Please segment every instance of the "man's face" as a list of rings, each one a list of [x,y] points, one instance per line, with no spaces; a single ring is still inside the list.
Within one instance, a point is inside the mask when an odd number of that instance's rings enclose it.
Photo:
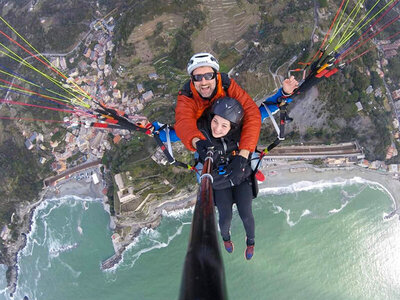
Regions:
[[[216,87],[216,78],[210,79],[212,80],[207,80],[203,77],[200,81],[196,81],[192,78],[195,87],[198,92],[203,98],[207,98],[211,96],[214,91]],[[192,75],[202,75],[208,73],[214,73],[214,71],[211,67],[205,66],[207,67],[201,67],[197,68],[193,71]]]

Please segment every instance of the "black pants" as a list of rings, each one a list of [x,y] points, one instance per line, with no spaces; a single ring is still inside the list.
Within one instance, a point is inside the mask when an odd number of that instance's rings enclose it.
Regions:
[[[251,184],[247,180],[240,185],[220,190],[214,190],[214,200],[219,212],[219,225],[222,237],[224,241],[230,240],[230,229],[232,217],[232,207],[235,202],[245,229],[247,238],[247,245],[253,245],[255,236],[255,223],[252,211],[252,201],[253,197]]]

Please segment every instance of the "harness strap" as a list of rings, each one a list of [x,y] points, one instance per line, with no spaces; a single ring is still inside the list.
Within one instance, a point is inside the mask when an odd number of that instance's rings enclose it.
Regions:
[[[100,123],[98,122],[92,123],[92,127],[103,128],[122,129],[126,129],[130,131],[139,131],[153,137],[158,145],[161,149],[166,157],[169,163],[179,167],[185,168],[197,172],[196,168],[182,162],[175,160],[172,154],[172,147],[170,141],[169,144],[170,152],[166,147],[159,137],[159,131],[152,132],[151,127],[142,127],[133,123],[125,117],[120,115],[114,110],[101,105],[102,109],[96,109],[96,111],[106,118],[111,120],[115,120],[117,122],[111,121],[107,121],[107,123]],[[161,130],[167,127],[167,124],[165,124],[158,130]],[[169,139],[169,133],[166,138]]]

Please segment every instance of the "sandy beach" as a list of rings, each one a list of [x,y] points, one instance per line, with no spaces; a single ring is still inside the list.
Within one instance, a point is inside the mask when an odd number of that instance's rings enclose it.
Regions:
[[[296,182],[305,181],[316,183],[322,181],[340,181],[347,180],[359,177],[365,180],[379,184],[391,197],[394,203],[394,211],[398,210],[400,202],[400,181],[393,178],[393,174],[364,168],[357,166],[321,168],[302,162],[294,162],[292,163],[278,164],[280,163],[265,165],[261,170],[267,179],[264,182],[259,184],[260,194],[261,194],[270,188],[287,187]]]
[[[102,189],[102,185],[103,184],[99,183],[95,185],[92,181],[88,182],[81,180],[79,181],[75,179],[68,179],[61,182],[54,187],[49,187],[46,194],[45,199],[60,198],[67,196],[77,196],[81,198],[103,199]]]

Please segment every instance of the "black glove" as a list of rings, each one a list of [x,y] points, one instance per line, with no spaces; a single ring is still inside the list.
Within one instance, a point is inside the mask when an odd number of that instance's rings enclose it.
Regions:
[[[213,176],[213,181],[212,185],[214,190],[220,190],[224,189],[231,188],[232,185],[231,182],[226,175],[227,174],[222,174],[216,169],[215,169],[211,172],[212,178]]]
[[[207,156],[208,148],[213,147],[213,144],[208,140],[200,140],[196,142],[196,149],[199,155],[199,159],[201,162],[205,162],[204,161]]]
[[[251,170],[247,159],[240,155],[236,155],[233,159],[231,163],[227,166],[227,177],[231,182],[234,186],[241,184],[251,173]]]

